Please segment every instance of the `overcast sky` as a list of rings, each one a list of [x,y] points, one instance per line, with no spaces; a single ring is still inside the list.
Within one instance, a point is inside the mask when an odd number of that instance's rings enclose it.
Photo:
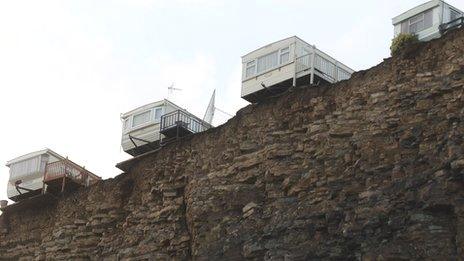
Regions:
[[[425,1],[422,0],[363,0],[341,1],[299,0],[263,0],[259,1],[241,0],[114,0],[110,1],[78,0],[71,1],[1,0],[0,5],[0,107],[2,114],[0,133],[0,199],[5,199],[8,170],[3,164],[14,157],[47,147],[71,159],[104,178],[113,177],[121,172],[114,165],[130,157],[120,149],[121,124],[119,115],[141,105],[166,98],[202,117],[213,89],[217,89],[216,106],[233,114],[248,103],[240,99],[241,77],[241,55],[274,41],[296,35],[356,70],[368,69],[389,56],[389,47],[393,32],[390,18]],[[182,90],[168,95],[167,87],[173,83]],[[228,118],[217,112],[216,125]],[[464,8],[462,0],[450,0],[456,7]]]

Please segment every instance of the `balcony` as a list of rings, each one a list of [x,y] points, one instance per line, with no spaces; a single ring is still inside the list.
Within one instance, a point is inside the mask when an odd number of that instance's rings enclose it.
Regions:
[[[193,115],[183,110],[177,110],[166,114],[161,117],[160,128],[160,133],[164,135],[167,138],[178,138],[192,134],[204,131],[212,127],[211,125],[207,123]]]
[[[46,191],[53,194],[58,194],[63,192],[77,189],[79,187],[87,187],[94,184],[100,180],[101,178],[82,167],[67,159],[64,159],[59,161],[47,164],[44,176],[44,182],[47,186]]]

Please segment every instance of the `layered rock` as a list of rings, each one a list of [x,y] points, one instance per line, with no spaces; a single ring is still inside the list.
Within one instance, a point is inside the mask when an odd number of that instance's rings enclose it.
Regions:
[[[464,31],[460,29],[434,41],[421,44],[369,70],[357,73],[349,80],[334,85],[297,89],[283,95],[243,109],[225,125],[187,138],[124,164],[128,171],[114,179],[104,181],[93,187],[64,197],[45,208],[32,208],[25,211],[8,213],[2,217],[9,229],[0,236],[0,257],[17,259],[164,260],[172,259],[221,260],[308,260],[331,259],[380,260],[391,259],[458,259],[464,255],[463,142],[464,126]]]

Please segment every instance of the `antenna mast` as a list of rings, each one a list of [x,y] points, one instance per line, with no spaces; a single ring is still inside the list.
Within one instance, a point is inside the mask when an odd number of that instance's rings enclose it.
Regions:
[[[183,90],[179,88],[175,88],[174,85],[174,83],[173,83],[169,86],[168,87],[168,97],[175,91],[181,91]]]

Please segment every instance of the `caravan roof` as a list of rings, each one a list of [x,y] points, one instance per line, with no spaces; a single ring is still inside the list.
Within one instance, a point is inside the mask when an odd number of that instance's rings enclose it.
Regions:
[[[164,99],[159,101],[158,101],[147,104],[136,108],[129,111],[125,113],[121,114],[121,118],[125,118],[135,113],[147,110],[148,109],[159,106],[165,105],[168,103],[174,107],[178,108],[176,109],[186,110],[184,109],[170,101],[166,99]]]
[[[244,59],[248,56],[252,56],[251,60],[252,59],[257,58],[251,54],[253,54],[262,50],[263,49],[278,43],[293,39],[296,41],[297,40],[298,40],[309,46],[314,46],[316,49],[315,45],[312,45],[307,42],[299,37],[295,35],[295,36],[286,37],[286,38],[276,41],[249,52],[241,57],[244,60],[241,62],[247,62],[245,61],[249,59]],[[345,64],[337,60],[337,63],[342,66],[347,67],[344,69],[348,69],[352,72],[354,72],[355,71]],[[324,52],[318,49],[318,51],[328,58],[331,59],[336,60],[336,59]]]
[[[265,48],[272,45],[277,43],[283,41],[294,38],[297,38],[301,40],[299,37],[295,36],[289,36],[291,37],[287,37],[283,39],[276,41],[273,42],[265,45],[259,48],[249,52],[244,55],[241,56],[241,58],[243,58],[263,48]]]
[[[392,19],[392,24],[394,25],[399,23],[405,20],[423,12],[433,8],[441,4],[445,4],[451,7],[456,10],[460,10],[455,7],[449,4],[442,0],[432,0],[415,7],[408,10],[397,16]]]
[[[55,152],[48,148],[45,148],[45,149],[37,151],[20,156],[11,160],[6,163],[7,168],[8,167],[13,164],[16,163],[41,155],[45,154],[49,154],[59,159],[64,159],[64,157]]]

